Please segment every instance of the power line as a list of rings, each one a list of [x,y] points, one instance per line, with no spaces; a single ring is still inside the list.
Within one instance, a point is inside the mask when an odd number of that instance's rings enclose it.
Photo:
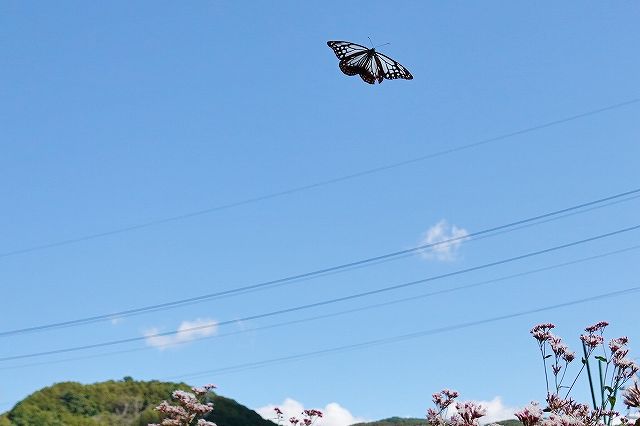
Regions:
[[[584,210],[574,211],[542,220],[531,223],[528,223],[511,228],[480,236],[476,236],[468,241],[473,242],[482,240],[486,238],[490,238],[519,230],[525,229],[554,221],[589,212],[626,202],[640,198],[640,195],[635,195],[627,198],[619,199],[602,204],[583,209]],[[407,258],[415,255],[415,253],[409,253],[390,259],[388,259],[354,267],[332,273],[322,274],[321,277],[329,276],[333,274],[381,264],[391,261]]]
[[[285,196],[304,191],[334,184],[401,167],[473,148],[551,127],[635,104],[640,102],[640,98],[635,98],[630,100],[548,122],[489,138],[405,160],[376,167],[345,175],[287,189],[280,191],[208,208],[140,223],[133,225],[58,241],[0,253],[0,258],[8,257],[74,244],[138,230],[154,226],[183,220],[216,212],[268,200]]]
[[[303,310],[355,299],[417,285],[492,267],[552,252],[640,229],[640,225],[629,227],[552,247],[480,265],[422,279],[350,295],[293,307],[232,320],[223,321],[216,324],[218,326],[233,324],[239,321],[247,321],[295,312]],[[0,357],[0,362],[21,359],[79,351],[141,341],[150,338],[174,335],[185,332],[210,328],[210,325],[199,326],[166,332],[115,340],[104,342],[59,349],[4,357]]]
[[[345,315],[422,299],[434,296],[487,285],[548,271],[595,260],[640,249],[640,245],[636,245],[591,256],[583,257],[569,261],[546,266],[496,278],[429,292],[411,296],[329,313],[256,327],[240,329],[225,333],[199,337],[183,342],[169,343],[153,346],[147,346],[77,357],[3,367],[0,367],[0,371],[7,370],[76,361],[150,350],[161,348],[177,346],[205,340],[227,337],[247,333],[277,328]]]
[[[83,325],[136,315],[160,311],[238,294],[242,294],[307,279],[382,261],[420,252],[427,249],[456,242],[480,237],[533,222],[591,207],[600,204],[639,194],[640,188],[631,190],[561,209],[471,233],[466,235],[380,255],[312,271],[226,290],[206,294],[198,296],[130,309],[71,320],[45,324],[0,332],[0,337]]]
[[[533,314],[613,297],[619,297],[640,291],[640,285],[629,288],[571,301],[494,317],[435,328],[401,335],[378,339],[309,352],[254,362],[245,363],[227,367],[190,373],[166,378],[168,380],[199,377],[205,375],[217,375],[225,373],[232,373],[290,361],[346,351],[361,349],[373,346],[395,343],[447,332],[458,330]]]

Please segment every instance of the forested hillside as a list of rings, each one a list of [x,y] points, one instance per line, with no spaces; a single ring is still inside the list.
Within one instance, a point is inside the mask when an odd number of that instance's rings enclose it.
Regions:
[[[59,383],[37,391],[20,402],[11,410],[0,417],[0,426],[145,426],[150,423],[159,422],[160,418],[154,409],[162,400],[170,400],[171,393],[176,389],[190,390],[189,386],[183,383],[177,383],[153,381],[145,382],[126,378],[121,381],[110,381],[88,385],[72,382]],[[215,394],[210,400],[214,403],[214,412],[206,418],[220,426],[275,426],[272,422],[263,419],[255,412],[233,400]]]

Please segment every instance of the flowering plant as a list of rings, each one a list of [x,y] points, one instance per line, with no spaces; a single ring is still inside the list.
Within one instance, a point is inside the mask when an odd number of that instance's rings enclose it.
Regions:
[[[640,369],[637,363],[627,357],[629,350],[627,346],[629,340],[625,336],[612,339],[605,345],[604,330],[609,324],[605,320],[585,328],[585,333],[580,335],[583,350],[582,365],[576,376],[569,386],[564,384],[568,366],[575,358],[575,354],[569,350],[560,337],[550,332],[556,325],[549,323],[536,325],[530,332],[538,344],[543,362],[547,392],[547,410],[551,413],[549,418],[565,419],[561,421],[575,420],[582,425],[611,425],[614,418],[620,415],[615,410],[618,394]],[[569,396],[579,377],[586,369],[592,401],[592,409],[586,404],[577,403]],[[522,411],[516,414],[524,424],[523,417],[531,425],[539,424]],[[638,407],[628,389],[625,394],[625,401],[631,402],[627,408]],[[597,386],[591,371],[591,364],[597,361],[598,371]],[[553,378],[553,384],[549,383],[549,368]],[[622,419],[623,424],[628,419]],[[550,365],[546,364],[550,359]]]
[[[627,417],[619,417],[619,413],[614,411],[619,393],[623,391],[624,403],[628,409],[640,407],[640,386],[636,380],[632,386],[624,387],[640,372],[640,366],[628,357],[628,337],[613,338],[606,346],[603,334],[608,322],[600,322],[585,328],[585,333],[580,336],[583,349],[582,365],[576,376],[569,384],[565,381],[568,367],[577,357],[561,339],[550,331],[556,327],[550,323],[536,325],[530,332],[538,344],[543,362],[547,392],[546,402],[548,407],[542,409],[536,401],[514,414],[526,426],[610,426],[616,417],[623,426],[632,424]],[[432,399],[436,407],[427,410],[427,423],[432,426],[478,426],[480,418],[486,415],[486,410],[478,404],[473,402],[454,403],[457,413],[447,419],[447,411],[459,394],[455,391],[446,389],[433,395]],[[593,406],[576,402],[569,396],[579,377],[585,369],[587,371]],[[591,363],[598,362],[598,396],[591,371]],[[634,425],[640,426],[640,418]]]
[[[432,395],[432,399],[437,409],[429,408],[427,412],[427,424],[434,426],[479,426],[479,419],[486,415],[486,410],[481,405],[471,401],[457,402],[455,405],[456,413],[449,417],[447,415],[450,406],[454,404],[455,400],[460,394],[456,391],[445,389]]]
[[[307,409],[302,412],[303,418],[299,419],[294,416],[289,418],[288,421],[291,426],[310,426],[314,424],[316,420],[323,417],[323,413],[319,410],[311,409]],[[275,406],[274,410],[276,414],[276,420],[278,425],[283,425],[285,417],[281,409]]]
[[[191,392],[177,390],[172,393],[172,399],[176,402],[176,406],[164,401],[159,405],[155,409],[164,415],[165,417],[160,424],[149,424],[149,426],[190,426],[194,425],[201,426],[216,426],[215,423],[204,420],[202,417],[213,411],[213,404],[210,402],[204,403],[205,396],[216,386],[210,384],[202,387],[193,387]]]

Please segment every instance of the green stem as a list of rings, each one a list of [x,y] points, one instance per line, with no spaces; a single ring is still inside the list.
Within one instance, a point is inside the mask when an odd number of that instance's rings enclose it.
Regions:
[[[599,379],[600,384],[601,396],[601,407],[606,410],[606,401],[604,397],[605,390],[604,387],[605,386],[604,381],[603,374],[602,363],[599,359],[598,361]]]
[[[588,355],[586,347],[586,346],[583,341],[582,344],[584,356],[584,362],[586,366],[592,399],[594,409],[597,409],[597,405],[596,402],[594,389],[593,382],[588,359]]]
[[[549,394],[549,384],[547,371],[546,366],[546,354],[545,347],[541,342],[540,347],[543,363],[543,368],[545,376],[547,395]]]

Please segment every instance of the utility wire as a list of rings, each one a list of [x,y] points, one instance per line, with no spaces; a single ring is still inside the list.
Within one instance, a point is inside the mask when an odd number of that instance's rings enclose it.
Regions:
[[[232,324],[241,321],[245,321],[269,317],[303,310],[355,299],[417,285],[492,267],[552,252],[640,229],[640,225],[629,227],[552,247],[480,265],[422,279],[403,283],[391,286],[327,300],[245,317],[240,319],[229,320],[217,323],[217,326]],[[0,362],[64,353],[110,346],[141,341],[151,338],[175,335],[180,333],[210,328],[211,324],[176,330],[104,342],[45,351],[4,357],[0,357]]]
[[[191,378],[208,375],[217,375],[225,373],[232,373],[290,361],[341,352],[366,348],[374,346],[389,344],[472,327],[506,320],[528,315],[562,308],[609,298],[623,296],[640,291],[640,285],[629,288],[571,301],[498,316],[484,319],[439,327],[401,335],[378,339],[309,352],[269,359],[261,361],[245,363],[227,367],[196,372],[164,378],[168,380]]]
[[[120,318],[170,309],[224,297],[251,292],[328,274],[386,260],[420,252],[437,246],[450,244],[454,242],[475,238],[507,229],[542,220],[555,216],[591,207],[603,203],[635,195],[640,194],[640,188],[630,190],[558,210],[523,219],[475,232],[469,234],[419,246],[316,270],[258,283],[188,298],[182,299],[115,312],[65,321],[44,324],[0,332],[0,337],[23,334],[40,331],[84,325],[98,322],[109,321],[115,318]]]
[[[334,312],[266,325],[257,327],[245,328],[225,333],[198,337],[188,341],[164,344],[152,346],[146,346],[129,349],[62,359],[1,367],[0,371],[54,364],[106,357],[110,356],[184,345],[205,340],[215,339],[253,332],[283,327],[360,312],[427,298],[434,296],[487,285],[561,268],[591,261],[640,249],[640,245],[636,245],[591,256],[583,257],[569,261],[546,266],[496,278],[429,292],[411,296]]]
[[[338,183],[397,168],[477,147],[543,129],[632,105],[640,102],[640,98],[635,98],[630,100],[533,126],[485,139],[398,162],[388,164],[340,176],[263,195],[182,214],[153,220],[111,230],[29,247],[0,253],[0,258],[4,258],[73,244],[138,230],[158,225],[179,221],[220,211],[281,197],[308,190]]]
[[[640,198],[640,195],[634,195],[627,198],[618,199],[602,204],[576,211],[572,211],[561,215],[555,216],[542,220],[517,226],[481,236],[477,236],[465,242],[473,242],[480,241],[487,238],[492,238],[497,236],[532,227],[537,226],[573,216],[593,211],[633,200]],[[414,253],[408,253],[403,255],[393,258],[370,263],[320,275],[322,277],[344,272],[382,264],[388,262],[406,258],[417,255]],[[296,280],[295,282],[304,280]]]

